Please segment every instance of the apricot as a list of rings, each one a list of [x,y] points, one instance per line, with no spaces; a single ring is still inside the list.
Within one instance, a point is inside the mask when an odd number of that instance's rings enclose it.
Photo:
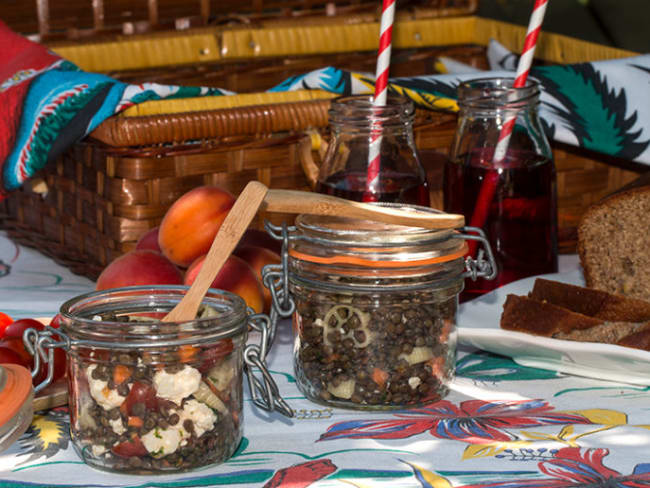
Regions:
[[[279,254],[264,247],[249,245],[239,246],[232,252],[244,260],[254,271],[259,281],[263,284],[264,306],[264,312],[268,313],[271,308],[272,300],[270,290],[264,284],[262,280],[262,271],[263,267],[269,264],[280,264],[281,259]]]
[[[165,214],[160,226],[158,241],[163,254],[171,261],[181,267],[187,267],[200,256],[206,254],[224,219],[235,201],[235,197],[227,191],[217,186],[201,186],[189,191],[176,200]]]
[[[242,297],[247,305],[257,313],[261,313],[264,308],[264,301],[263,288],[261,283],[257,278],[253,269],[242,259],[231,254],[226,261],[211,285],[214,288],[229,291]],[[204,261],[205,256],[199,256],[190,266],[185,273],[184,283],[189,286],[194,282]]]
[[[180,270],[162,254],[151,250],[133,250],[115,259],[101,272],[96,284],[96,290],[101,290],[126,286],[145,285],[163,285],[167,284],[174,285],[183,284],[183,276]]]
[[[239,242],[237,247],[250,246],[259,246],[268,249],[277,254],[280,255],[282,246],[282,241],[277,240],[265,231],[253,228],[249,228],[245,232]]]
[[[141,236],[137,242],[135,248],[137,250],[142,250],[147,249],[155,251],[160,253],[162,252],[158,243],[159,227],[154,227]]]

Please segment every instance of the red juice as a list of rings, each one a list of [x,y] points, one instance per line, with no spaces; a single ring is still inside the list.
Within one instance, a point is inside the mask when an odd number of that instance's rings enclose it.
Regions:
[[[414,175],[388,172],[381,175],[377,195],[377,202],[396,202],[426,206],[430,205],[429,191],[426,182]],[[366,187],[366,174],[346,171],[332,174],[323,182],[317,182],[316,191],[320,193],[332,195],[354,201],[363,201]]]
[[[495,192],[490,202],[486,221],[483,227],[492,248],[498,269],[497,277],[490,281],[480,278],[475,281],[467,278],[461,301],[470,299],[510,282],[526,277],[540,274],[557,272],[557,212],[555,167],[552,161],[542,156],[524,151],[510,151],[496,169],[490,154],[482,153],[461,156],[458,163],[446,162],[444,174],[444,208],[447,212],[464,214],[468,226],[474,211],[477,197],[488,171],[497,171],[498,178]]]

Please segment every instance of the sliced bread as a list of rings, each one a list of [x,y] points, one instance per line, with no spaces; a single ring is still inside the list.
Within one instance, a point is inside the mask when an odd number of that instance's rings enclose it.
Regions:
[[[603,324],[603,320],[591,317],[548,303],[535,300],[529,297],[509,294],[504,304],[500,323],[501,329],[525,332],[548,337],[552,337],[559,333],[568,333],[574,330],[588,329]]]
[[[639,349],[650,350],[650,322],[633,322],[607,321],[587,316],[547,302],[539,301],[526,296],[508,295],[504,304],[500,325],[504,329],[559,339],[586,342],[594,342],[620,345]]]
[[[594,289],[546,279],[538,278],[534,284],[533,290],[529,293],[529,297],[535,300],[549,303],[585,315],[607,321],[637,322],[650,321],[650,302]]]

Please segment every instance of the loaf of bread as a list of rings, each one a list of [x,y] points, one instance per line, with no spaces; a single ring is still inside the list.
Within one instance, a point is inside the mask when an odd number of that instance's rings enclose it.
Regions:
[[[587,287],[650,301],[650,253],[646,235],[650,226],[650,172],[633,183],[589,208],[580,221],[578,228],[578,252],[582,266]]]
[[[643,301],[577,286],[540,278],[536,280],[534,287],[528,296],[508,295],[504,304],[500,325],[504,329],[559,339],[614,344],[646,350],[650,350],[650,304]]]

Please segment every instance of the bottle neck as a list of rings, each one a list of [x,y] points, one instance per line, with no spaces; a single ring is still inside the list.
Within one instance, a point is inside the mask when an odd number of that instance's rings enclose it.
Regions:
[[[383,135],[390,134],[398,135],[402,134],[407,135],[412,132],[415,109],[412,102],[404,97],[389,96],[385,106],[375,106],[372,102],[372,97],[364,96],[362,97],[341,97],[332,102],[329,114],[329,121],[332,131],[335,136],[342,133],[351,134],[368,134],[380,131]]]
[[[458,89],[458,102],[461,116],[484,117],[507,117],[522,116],[537,117],[540,92],[539,85],[530,79],[524,87],[517,88],[513,87],[514,79],[502,78],[487,78],[470,81],[461,84]]]
[[[450,154],[451,160],[461,160],[467,163],[479,159],[485,163],[490,162],[497,166],[509,165],[508,160],[530,161],[533,165],[543,160],[552,159],[552,152],[538,112],[540,93],[539,84],[530,80],[523,88],[513,88],[513,79],[499,78],[487,78],[472,81],[461,84],[458,89],[459,119]]]

